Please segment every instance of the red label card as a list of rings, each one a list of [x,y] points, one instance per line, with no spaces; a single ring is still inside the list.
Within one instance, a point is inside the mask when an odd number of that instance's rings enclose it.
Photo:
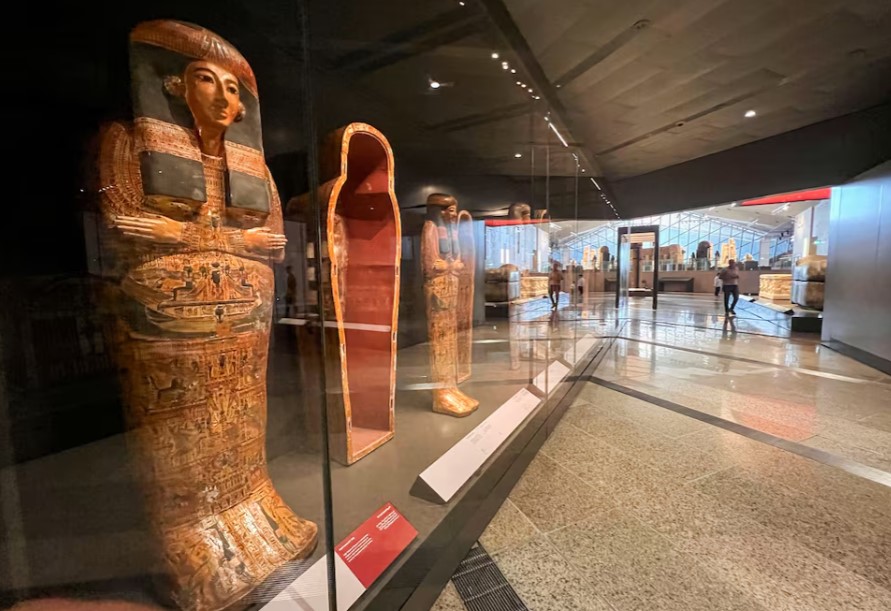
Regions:
[[[342,541],[336,548],[336,552],[364,586],[368,588],[414,539],[418,533],[405,518],[395,508],[391,503],[387,503]]]

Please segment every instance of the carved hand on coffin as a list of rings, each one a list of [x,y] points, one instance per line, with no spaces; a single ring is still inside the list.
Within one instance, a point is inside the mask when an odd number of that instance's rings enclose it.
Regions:
[[[244,232],[244,241],[247,248],[255,252],[267,254],[271,254],[284,249],[287,241],[286,235],[274,233],[267,227],[258,227],[249,229]]]
[[[130,216],[116,216],[114,220],[114,227],[130,238],[164,244],[177,244],[182,241],[183,231],[183,223],[162,215],[148,215],[140,217]]]
[[[464,262],[460,259],[456,259],[453,263],[452,267],[454,272],[460,272],[464,270],[465,266]]]
[[[437,273],[443,273],[449,271],[449,264],[447,260],[441,259],[436,259],[433,264],[433,271]]]

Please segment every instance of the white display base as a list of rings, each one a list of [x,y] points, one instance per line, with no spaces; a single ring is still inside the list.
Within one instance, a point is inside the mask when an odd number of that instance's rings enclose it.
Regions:
[[[533,385],[539,390],[545,393],[553,392],[557,385],[566,377],[571,369],[561,361],[554,361],[548,368],[537,375],[533,381]]]
[[[392,329],[390,325],[381,325],[362,323],[343,323],[343,329],[383,332],[388,332]],[[309,324],[318,324],[318,319],[300,319],[284,317],[277,320],[277,324],[283,324],[295,326],[305,326]],[[327,328],[339,328],[338,322],[329,320],[323,325]]]
[[[497,409],[479,425],[453,446],[419,475],[419,479],[428,487],[444,502],[448,502],[458,491],[479,469],[484,463],[536,408],[540,403],[540,399],[526,389],[522,389]]]
[[[261,609],[264,611],[329,611],[327,564],[327,554],[318,560],[274,598]],[[335,554],[335,570],[338,611],[347,611],[366,590],[340,557]]]
[[[597,343],[598,340],[592,335],[587,335],[579,340],[574,348],[567,350],[564,354],[564,358],[569,364],[574,365],[580,361]]]

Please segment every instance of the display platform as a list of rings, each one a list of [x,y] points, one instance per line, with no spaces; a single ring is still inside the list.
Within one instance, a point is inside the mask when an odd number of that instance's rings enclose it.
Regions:
[[[430,408],[430,384],[427,344],[421,344],[398,351],[396,414],[397,433],[393,440],[361,461],[350,466],[331,464],[334,540],[339,541],[384,503],[392,503],[418,532],[418,536],[382,577],[366,589],[353,609],[397,609],[412,593],[406,583],[417,585],[430,574],[435,575],[436,564],[447,555],[444,549],[455,542],[455,532],[463,530],[482,501],[493,493],[484,479],[497,478],[495,474],[511,465],[561,397],[575,380],[571,372],[579,372],[603,346],[609,333],[599,322],[552,324],[549,309],[543,314],[536,304],[518,309],[512,320],[477,326],[474,331],[474,376],[460,388],[480,400],[480,408],[463,419],[433,413]],[[485,434],[484,429],[505,415],[510,428],[489,439],[488,453],[472,470],[467,468],[446,499],[431,493],[432,487],[419,485],[424,473],[459,465],[447,461],[467,441]],[[517,343],[551,345],[553,358],[528,360],[510,372],[511,352]],[[305,456],[289,454],[272,461],[273,477],[288,480],[290,474],[306,471]],[[320,591],[320,584],[302,579],[295,588],[301,592]],[[519,338],[511,332],[511,325],[538,329]],[[282,489],[294,494],[303,486],[292,478]],[[277,598],[275,610],[286,608],[303,609],[294,599],[294,607],[284,607],[281,595]],[[520,397],[519,413],[504,414]],[[524,353],[537,354],[534,348],[525,348]],[[324,576],[318,569],[312,574]]]
[[[330,463],[334,542],[341,541],[389,502],[419,534],[356,604],[356,609],[393,609],[394,600],[405,601],[422,580],[450,574],[448,550],[472,522],[481,533],[486,521],[478,515],[498,493],[493,488],[515,464],[579,373],[602,348],[611,332],[599,322],[574,320],[565,294],[558,311],[552,311],[544,299],[518,307],[511,319],[491,322],[474,328],[474,376],[460,387],[480,400],[479,410],[462,419],[431,412],[428,345],[420,344],[399,350],[396,401],[396,432],[394,439],[352,466]],[[127,466],[127,435],[120,435],[3,470],[5,479],[16,481],[28,513],[22,516],[26,531],[42,533],[39,544],[29,545],[29,597],[41,594],[75,594],[80,597],[121,598],[155,604],[152,559],[138,486]],[[313,389],[300,386],[292,372],[299,366],[293,320],[274,323],[270,353],[268,466],[271,478],[283,499],[306,519],[326,524],[317,431],[319,416],[302,406],[317,405]],[[446,502],[434,502],[417,494],[416,483],[420,475],[519,393],[535,395],[535,405],[470,475]],[[304,609],[289,586],[310,570],[325,577],[316,565],[326,554],[321,544],[306,560],[292,561],[277,571],[244,601],[257,610],[268,600],[289,601],[293,609]],[[518,362],[513,355],[524,354]]]
[[[757,296],[741,296],[740,299],[747,301],[754,306],[754,312],[763,311],[768,318],[785,326],[792,331],[812,333],[820,333],[822,329],[823,315],[822,311],[794,304],[789,301],[773,300],[767,300],[761,299]],[[777,318],[777,314],[782,315]]]

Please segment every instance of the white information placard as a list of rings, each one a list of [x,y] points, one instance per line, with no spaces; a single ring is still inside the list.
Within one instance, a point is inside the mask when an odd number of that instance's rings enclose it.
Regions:
[[[543,392],[548,392],[547,385],[552,391],[566,376],[570,370],[565,364],[559,361],[554,361],[547,369],[536,376],[533,381],[534,386]]]
[[[262,611],[329,611],[327,567],[327,555],[324,555],[268,603],[262,607]],[[339,556],[335,554],[335,567],[338,611],[347,611],[366,589]]]
[[[518,392],[420,474],[420,478],[445,501],[449,501],[518,426],[527,418],[541,401],[533,394],[524,388]]]

